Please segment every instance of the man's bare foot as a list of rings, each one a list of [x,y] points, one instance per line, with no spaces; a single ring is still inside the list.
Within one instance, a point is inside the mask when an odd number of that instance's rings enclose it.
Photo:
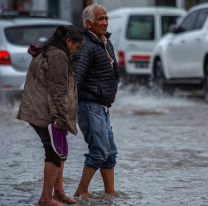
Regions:
[[[77,201],[65,195],[64,191],[55,191],[54,194],[53,199],[63,203],[72,204],[76,204],[77,202]]]
[[[113,196],[116,194],[115,190],[105,190],[105,193],[109,194]]]
[[[42,205],[53,206],[65,206],[63,204],[58,201],[51,198],[51,199],[46,200],[42,199],[39,200],[38,205]]]
[[[91,195],[87,192],[82,192],[76,191],[74,195],[72,196],[77,197],[81,197],[79,196],[84,197],[90,197]]]

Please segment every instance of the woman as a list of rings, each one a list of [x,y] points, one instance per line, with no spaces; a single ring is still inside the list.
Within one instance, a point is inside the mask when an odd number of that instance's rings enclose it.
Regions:
[[[49,205],[62,206],[62,203],[75,204],[76,201],[66,196],[63,187],[63,174],[64,162],[67,158],[68,150],[66,135],[67,131],[75,135],[77,134],[76,121],[77,123],[77,90],[74,72],[71,66],[71,54],[77,51],[77,48],[83,43],[83,30],[73,25],[67,26],[59,26],[51,38],[44,44],[36,42],[27,50],[33,57],[27,73],[26,81],[18,113],[17,118],[28,122],[36,131],[42,141],[45,152],[44,184],[42,193],[38,205]],[[54,188],[54,196],[51,195]]]

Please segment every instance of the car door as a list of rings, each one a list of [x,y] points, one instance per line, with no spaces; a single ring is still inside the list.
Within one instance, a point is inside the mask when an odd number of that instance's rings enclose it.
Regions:
[[[182,78],[187,77],[186,70],[186,62],[187,58],[186,54],[187,50],[187,34],[191,31],[192,31],[194,25],[198,14],[198,11],[194,11],[187,15],[187,16],[182,22],[175,33],[174,33],[167,46],[168,61],[168,68],[171,78]]]
[[[206,32],[204,28],[203,27],[205,21],[206,21],[208,13],[208,9],[200,9],[199,12],[197,19],[194,26],[193,31],[187,33],[186,38],[186,57],[185,72],[187,77],[200,77],[202,69],[201,70],[202,65],[203,51],[202,49],[203,45],[203,39],[205,39]]]
[[[122,44],[126,44],[125,55],[126,68],[126,72],[129,74],[135,75],[149,75],[150,71],[149,68],[149,64],[151,57],[152,51],[157,37],[156,34],[157,31],[155,15],[150,14],[146,13],[147,14],[138,13],[140,14],[134,13],[136,14],[131,14],[129,17],[127,26],[126,31],[126,38],[124,42],[122,42]]]

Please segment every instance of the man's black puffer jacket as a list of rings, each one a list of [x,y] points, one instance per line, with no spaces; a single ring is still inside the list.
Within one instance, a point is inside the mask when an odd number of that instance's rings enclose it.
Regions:
[[[98,40],[97,37],[84,28],[85,40],[84,46],[78,49],[77,53],[73,54],[72,59],[73,57],[73,66],[75,70],[77,84],[78,90],[78,98],[80,103],[81,101],[88,102],[94,102],[106,106],[110,106],[110,104],[114,102],[118,84],[120,79],[120,74],[117,65],[114,52],[113,47],[110,41],[109,42],[110,33],[106,33],[105,37],[108,39],[106,47],[109,54],[114,61],[112,69],[111,64],[106,54],[105,48],[103,43]]]

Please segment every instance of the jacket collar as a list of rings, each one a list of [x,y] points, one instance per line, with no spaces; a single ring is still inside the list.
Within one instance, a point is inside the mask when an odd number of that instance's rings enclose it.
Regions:
[[[85,35],[89,37],[94,41],[98,43],[101,43],[102,44],[102,42],[100,42],[98,38],[92,33],[88,31],[88,30],[84,28],[84,31]],[[111,34],[112,33],[106,32],[106,34],[104,35],[107,39],[108,40],[110,38]]]

